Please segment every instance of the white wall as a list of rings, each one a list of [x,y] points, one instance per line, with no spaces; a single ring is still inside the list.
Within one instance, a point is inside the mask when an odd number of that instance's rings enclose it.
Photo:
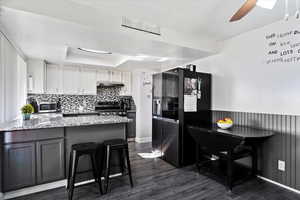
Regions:
[[[0,35],[0,41],[1,39],[0,47],[1,51],[0,58],[1,61],[0,66],[0,78],[1,82],[0,91],[0,122],[9,121],[14,119],[19,116],[20,112],[20,107],[25,104],[26,100],[26,64],[24,60],[20,57],[16,50],[13,46],[1,32]]]
[[[270,58],[281,57],[278,55],[268,55],[269,50],[277,50],[292,49],[288,46],[280,47],[279,42],[285,42],[289,41],[293,44],[300,42],[300,34],[288,36],[283,38],[274,39],[266,39],[266,36],[275,33],[284,33],[293,30],[300,30],[300,25],[298,20],[287,21],[281,21],[267,26],[241,35],[226,41],[220,54],[215,56],[193,62],[198,66],[196,70],[210,72],[213,74],[213,109],[218,110],[240,111],[251,112],[258,112],[280,114],[300,114],[300,62],[281,63],[267,64],[266,61]],[[268,46],[271,41],[276,41],[278,46]],[[300,56],[300,54],[295,53],[296,56]],[[300,49],[300,47],[293,49],[296,50]],[[288,55],[286,58],[292,57]]]
[[[142,143],[145,142],[151,142],[152,140],[152,72],[144,72],[141,71],[137,72],[133,72],[132,77],[132,95],[136,105],[136,142]],[[144,82],[146,81],[150,81],[150,84],[145,85]]]
[[[5,98],[4,94],[5,84],[4,73],[5,75],[4,64],[4,59],[2,59],[4,56],[3,40],[3,36],[0,34],[0,66],[0,122],[3,122],[5,117],[5,105],[4,107]]]

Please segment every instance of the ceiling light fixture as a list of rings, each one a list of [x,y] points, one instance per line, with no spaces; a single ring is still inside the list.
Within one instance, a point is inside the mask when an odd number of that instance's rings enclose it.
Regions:
[[[263,8],[269,9],[273,9],[277,1],[278,0],[257,0],[256,5]]]
[[[78,48],[78,50],[79,50],[92,53],[103,54],[111,54],[113,53],[105,51],[97,50],[82,48]]]
[[[285,13],[284,20],[288,21],[289,17],[289,1],[287,0],[285,0]]]
[[[165,58],[160,58],[156,61],[159,62],[164,62],[170,59],[163,57]]]

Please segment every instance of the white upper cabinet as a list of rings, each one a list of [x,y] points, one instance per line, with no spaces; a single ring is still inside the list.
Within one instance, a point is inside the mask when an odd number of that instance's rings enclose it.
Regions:
[[[30,59],[29,59],[27,63],[27,86],[28,93],[33,93],[40,94],[45,92],[45,69],[46,65],[44,60]]]
[[[42,91],[41,86],[39,90],[36,89],[31,91],[33,93],[40,93],[55,94],[78,95],[97,95],[97,82],[114,82],[123,83],[124,85],[121,90],[120,95],[124,95],[128,96],[131,95],[131,72],[112,71],[106,70],[100,70],[92,67],[84,66],[62,66],[54,64],[47,64],[43,70],[43,71],[34,72],[32,77],[36,77],[36,74],[44,74],[44,79],[39,81],[41,82],[45,81],[45,87]],[[38,84],[34,82],[33,85]],[[29,69],[29,73],[31,72]]]
[[[131,72],[122,72],[122,82],[124,85],[121,90],[120,95],[130,96],[131,94]]]
[[[64,66],[63,69],[63,93],[66,94],[80,94],[80,89],[79,85],[80,79],[79,67],[69,66]]]
[[[118,71],[112,71],[111,74],[111,81],[114,82],[122,82],[122,72]]]
[[[97,70],[97,82],[109,82],[111,79],[111,72],[107,70]]]
[[[64,71],[61,69],[63,68],[58,65],[47,64],[46,69],[46,93],[51,94],[62,94],[63,92],[63,85],[62,81],[63,79],[62,75],[63,75],[62,71]]]
[[[93,69],[82,67],[80,73],[80,94],[87,95],[96,95],[97,93],[97,84],[96,86],[97,78],[97,71],[94,69]]]

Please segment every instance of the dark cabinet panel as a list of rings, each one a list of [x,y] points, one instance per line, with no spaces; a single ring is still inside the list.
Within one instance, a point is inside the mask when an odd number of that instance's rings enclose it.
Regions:
[[[167,120],[163,121],[163,136],[162,147],[162,151],[164,155],[164,158],[167,162],[172,164],[176,166],[179,166],[179,154],[178,150],[179,146],[178,142],[179,142],[178,138],[179,128],[179,124],[174,120]]]
[[[35,162],[36,164],[35,155],[35,143],[20,143],[18,144],[10,144],[4,145],[4,182],[3,186],[4,191],[8,191],[17,189],[36,184],[36,180],[35,169],[36,171]]]
[[[166,118],[177,119],[178,119],[178,109],[179,103],[178,105],[179,97],[179,76],[177,70],[173,71],[163,72],[163,87],[162,85],[163,90],[163,95],[161,105],[162,113],[162,117]]]
[[[127,138],[135,138],[136,136],[136,112],[128,112],[127,115],[128,118],[133,120],[133,121],[127,124]]]
[[[39,184],[53,181],[62,179],[65,177],[64,154],[64,139],[58,139],[54,140],[40,141],[36,143],[37,167],[37,183]]]
[[[161,147],[163,138],[162,133],[162,125],[161,120],[160,120],[157,118],[153,118],[152,121],[152,146],[154,150],[157,150],[162,151]]]
[[[174,165],[175,166],[179,166],[179,155],[178,151],[179,147],[179,124],[177,120],[169,119],[165,118],[161,118],[155,117],[157,118],[153,118],[152,127],[153,127],[152,134],[152,146],[154,150],[158,150],[162,152],[163,154],[163,159],[167,161],[169,163]]]
[[[64,137],[64,129],[62,128],[51,128],[49,129],[28,130],[21,131],[5,132],[4,135],[4,143],[8,144],[9,143],[21,143],[34,141],[43,140],[60,138]]]

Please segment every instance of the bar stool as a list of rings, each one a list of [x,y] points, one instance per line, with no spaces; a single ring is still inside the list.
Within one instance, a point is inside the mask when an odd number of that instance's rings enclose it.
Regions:
[[[98,182],[99,186],[100,193],[103,194],[102,190],[101,177],[99,180],[98,170],[97,172],[95,156],[96,158],[96,153],[98,146],[96,143],[78,143],[80,144],[76,144],[72,145],[71,149],[69,167],[68,180],[67,185],[69,200],[72,200],[75,186],[75,181],[77,172],[77,168],[79,159],[80,156],[85,155],[89,155],[91,160],[92,166],[93,175],[95,179],[95,182]]]
[[[126,140],[120,139],[114,139],[112,140],[108,140],[103,142],[105,151],[104,159],[107,161],[102,163],[104,164],[105,163],[105,168],[104,166],[105,172],[105,193],[107,193],[108,189],[109,182],[109,178],[111,167],[111,155],[113,151],[114,151],[118,152],[120,165],[122,171],[122,175],[124,175],[125,167],[124,159],[125,161],[126,159],[127,166],[127,170],[129,177],[131,187],[133,187],[133,182],[132,178],[130,162],[129,157],[128,144]]]

